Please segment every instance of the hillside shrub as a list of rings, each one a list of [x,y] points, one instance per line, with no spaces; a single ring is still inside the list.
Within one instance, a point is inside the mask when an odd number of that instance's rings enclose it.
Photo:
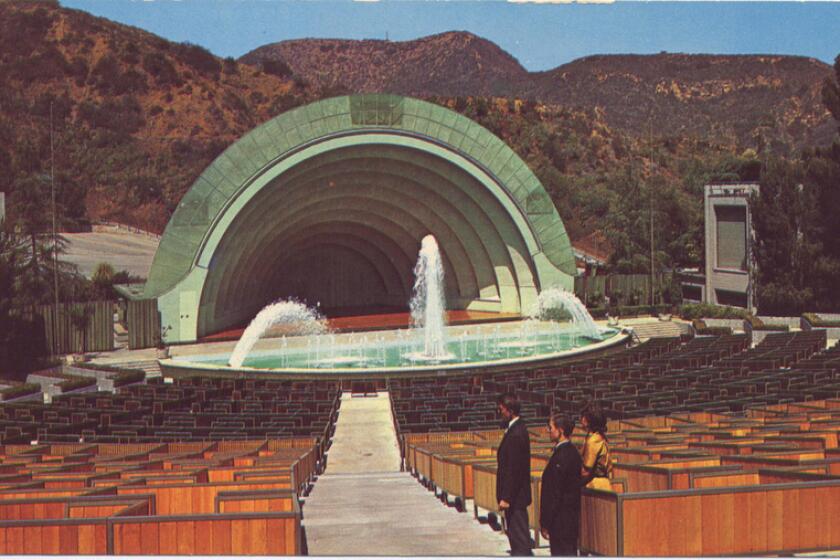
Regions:
[[[223,73],[229,75],[233,75],[237,73],[237,64],[235,60],[231,57],[227,57],[223,60],[222,71]]]
[[[4,25],[0,22],[0,51],[16,57],[28,57],[44,43],[45,37],[53,22],[52,17],[46,10],[40,8],[31,12],[20,11],[14,12],[9,16]]]
[[[53,116],[56,122],[62,122],[68,119],[72,113],[73,103],[65,92],[61,97],[57,97],[51,92],[38,95],[32,102],[30,113],[47,119],[50,118],[50,106],[52,103],[52,108]]]
[[[125,44],[122,51],[121,56],[121,60],[125,63],[129,65],[134,65],[140,62],[139,50],[136,44],[130,42]]]
[[[148,89],[148,84],[145,76],[133,69],[131,69],[119,75],[113,86],[114,93],[120,95],[128,93],[145,93]]]
[[[88,78],[89,72],[89,68],[86,60],[80,56],[75,56],[69,63],[69,73],[74,79],[76,86],[82,87]]]
[[[282,78],[292,76],[292,70],[285,61],[268,59],[261,62],[261,66],[264,73],[276,76]]]
[[[48,46],[42,52],[32,56],[15,60],[11,65],[8,72],[11,78],[17,79],[26,84],[38,82],[46,82],[63,79],[66,75],[72,75],[72,69],[62,53],[52,46]]]
[[[111,54],[107,54],[98,60],[91,70],[88,82],[102,92],[108,93],[115,91],[115,86],[120,77],[120,65],[116,58]]]
[[[126,134],[130,134],[137,131],[145,124],[145,120],[142,108],[136,98],[132,96],[124,96],[117,99],[107,99],[100,105],[92,101],[85,101],[79,105],[78,112],[80,118],[94,128],[102,128]]]
[[[221,65],[218,59],[206,49],[196,44],[186,42],[177,45],[177,53],[182,62],[200,73],[207,75],[217,75],[220,71]]]
[[[145,54],[142,61],[142,66],[145,71],[154,78],[157,83],[161,85],[173,85],[180,86],[181,84],[177,71],[174,66],[164,54],[156,52]]]

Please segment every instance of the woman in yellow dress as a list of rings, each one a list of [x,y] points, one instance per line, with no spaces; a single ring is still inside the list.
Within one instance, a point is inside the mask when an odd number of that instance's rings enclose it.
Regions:
[[[582,469],[581,474],[587,488],[612,491],[611,482],[613,464],[606,435],[606,416],[598,408],[588,407],[581,414],[581,425],[588,432],[584,444],[582,454]]]

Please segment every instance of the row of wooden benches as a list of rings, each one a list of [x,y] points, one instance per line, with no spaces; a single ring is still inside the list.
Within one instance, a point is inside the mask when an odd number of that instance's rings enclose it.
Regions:
[[[299,495],[305,492],[320,469],[318,442],[313,438],[276,440],[155,444],[93,444],[3,445],[0,449],[0,554],[129,555],[299,555],[304,553]]]
[[[286,400],[290,389],[301,392],[303,385],[277,382],[256,384],[241,380],[215,380],[208,384],[187,378],[171,384],[158,381],[121,388],[118,394],[104,393],[67,394],[55,397],[51,404],[36,402],[11,403],[0,407],[0,443],[27,443],[33,440],[64,442],[84,440],[105,442],[176,441],[198,441],[208,439],[247,439],[304,435],[317,435],[324,446],[331,436],[338,413],[340,394],[335,383],[305,383],[312,391],[309,399],[292,402]],[[269,392],[275,390],[279,402],[240,400],[254,391]],[[329,400],[315,400],[317,396],[326,396]],[[221,381],[236,381],[240,383],[225,383]]]
[[[800,551],[836,550],[840,544],[840,450],[840,399],[748,409],[743,415],[700,413],[611,421],[608,434],[615,463],[612,492],[584,490],[579,544],[584,552],[613,556],[687,556],[790,553]],[[406,468],[447,501],[465,509],[471,503],[474,514],[497,511],[495,492],[496,452],[502,431],[401,434]],[[540,496],[540,477],[552,450],[542,427],[532,427],[532,495]],[[539,500],[529,507],[529,521],[538,542]],[[582,446],[582,434],[574,434],[573,443]]]
[[[546,407],[576,413],[586,401],[597,400],[612,417],[629,417],[706,410],[740,412],[750,407],[812,399],[840,397],[835,377],[840,381],[840,371],[827,368],[817,373],[807,372],[791,375],[791,370],[754,371],[746,367],[721,368],[714,364],[745,352],[747,338],[743,335],[727,335],[718,337],[699,337],[679,346],[678,339],[653,341],[612,355],[554,367],[534,370],[457,376],[441,379],[420,379],[391,382],[390,389],[399,430],[418,432],[490,428],[495,408],[495,397],[502,392],[515,392],[524,402],[534,404],[541,410]],[[769,335],[760,345],[762,354],[773,353],[782,348],[795,349],[801,359],[814,356],[813,352],[825,344],[825,331]],[[712,366],[689,370],[662,370],[680,361],[684,355],[705,355]],[[834,349],[823,352],[832,356]]]

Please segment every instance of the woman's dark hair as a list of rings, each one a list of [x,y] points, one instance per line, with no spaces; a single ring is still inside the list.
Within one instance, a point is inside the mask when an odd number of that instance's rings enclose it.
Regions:
[[[590,431],[598,433],[606,439],[607,423],[606,415],[603,412],[597,405],[588,405],[581,411],[581,417],[586,419],[588,423]]]
[[[518,398],[514,394],[508,393],[504,393],[498,397],[497,404],[501,404],[516,416],[520,415],[521,408],[521,404]]]
[[[555,412],[550,415],[549,419],[551,423],[562,431],[566,438],[570,438],[573,432],[575,424],[573,420],[566,415],[560,412]]]

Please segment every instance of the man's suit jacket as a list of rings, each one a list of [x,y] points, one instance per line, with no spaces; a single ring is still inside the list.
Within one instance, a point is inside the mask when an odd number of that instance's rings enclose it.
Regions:
[[[498,466],[496,484],[496,493],[497,501],[505,500],[509,503],[512,509],[524,509],[530,504],[532,499],[530,481],[530,443],[527,428],[520,417],[506,432],[500,444],[497,454]]]
[[[582,460],[575,446],[570,442],[557,446],[543,472],[542,478],[540,502],[540,526],[546,529],[552,534],[567,537],[563,540],[577,540],[581,495],[581,472]]]

